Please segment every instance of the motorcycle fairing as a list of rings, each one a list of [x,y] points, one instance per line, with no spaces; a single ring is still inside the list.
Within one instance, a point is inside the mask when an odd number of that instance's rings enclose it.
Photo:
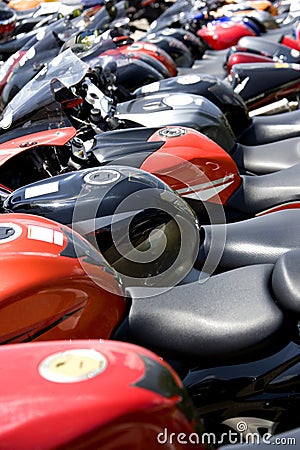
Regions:
[[[74,55],[69,48],[52,60],[51,64],[38,73],[35,78],[28,83],[14,98],[4,110],[0,119],[0,143],[33,133],[47,130],[63,128],[72,126],[63,109],[62,104],[55,100],[55,92],[59,85],[68,88],[80,82],[84,77],[89,66]]]
[[[74,96],[66,87],[81,80],[88,66],[70,53],[66,53],[63,62],[60,56],[54,59],[50,66],[45,69],[23,89],[16,96],[4,110],[0,120],[0,176],[1,182],[10,188],[15,189],[25,184],[60,173],[66,166],[71,153],[69,146],[70,140],[76,135],[76,131],[66,114],[64,108],[72,107],[82,101],[81,97]],[[62,72],[55,68],[62,63]],[[64,85],[59,78],[63,79]],[[68,95],[64,95],[66,90]]]
[[[50,63],[53,58],[57,56],[65,40],[68,38],[80,28],[80,22],[78,25],[78,20],[82,20],[79,16],[74,19],[70,20],[61,19],[45,27],[40,27],[36,30],[31,30],[36,34],[23,45],[20,44],[16,50],[20,50],[24,54],[22,58],[18,63],[11,74],[4,89],[1,101],[5,105],[24,87],[26,83],[30,81],[43,67]],[[82,26],[86,26],[86,23],[82,23]],[[1,53],[1,45],[0,48]]]
[[[189,0],[179,0],[174,3],[155,20],[151,23],[149,28],[149,32],[156,32],[170,27],[174,24],[180,23],[180,25],[187,23],[194,15],[193,12],[193,8]],[[198,6],[194,7],[198,12]]]
[[[0,166],[2,165],[10,159],[21,153],[30,149],[45,145],[49,146],[53,145],[62,146],[65,144],[76,135],[76,129],[72,127],[68,127],[64,128],[61,128],[34,133],[30,133],[27,139],[26,135],[20,137],[0,144]]]
[[[59,174],[64,171],[71,154],[69,142],[76,134],[76,130],[73,127],[43,131],[39,133],[33,133],[28,136],[25,135],[19,138],[11,140],[0,145],[0,179],[3,184],[11,189],[16,189],[24,185]]]

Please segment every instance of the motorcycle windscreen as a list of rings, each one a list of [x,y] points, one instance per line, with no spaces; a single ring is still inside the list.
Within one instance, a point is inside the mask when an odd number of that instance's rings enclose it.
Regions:
[[[69,49],[56,56],[48,66],[44,68],[18,93],[4,110],[0,119],[0,144],[9,140],[22,136],[46,130],[61,128],[72,126],[64,112],[61,104],[55,100],[55,96],[52,87],[52,80],[57,80],[68,89],[81,81],[85,75],[89,67],[86,63],[82,61]]]

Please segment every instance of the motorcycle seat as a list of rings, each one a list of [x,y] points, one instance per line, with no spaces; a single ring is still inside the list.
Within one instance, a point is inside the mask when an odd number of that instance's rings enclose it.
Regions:
[[[275,263],[279,257],[289,250],[300,248],[300,209],[291,209],[289,210],[283,210],[242,221],[236,223],[207,225],[201,227],[204,237],[200,248],[195,266],[202,268],[207,258],[209,252],[212,245],[215,251],[222,256],[218,264],[218,271],[229,270],[249,265],[258,264]],[[217,233],[221,227],[225,227],[226,237],[226,241],[223,240],[224,233]]]
[[[300,280],[299,276],[300,268],[300,249],[295,249],[286,253],[278,259],[275,265],[272,276],[272,286],[279,304],[280,304],[281,308],[299,316],[300,310]]]
[[[233,194],[228,201],[228,205],[232,208],[247,214],[252,215],[258,214],[258,213],[280,204],[293,201],[300,200],[300,162],[290,168],[273,173],[259,176],[242,176],[242,182],[238,189]]]
[[[282,170],[292,166],[300,162],[300,138],[297,137],[292,138],[270,143],[254,146],[248,146],[240,144],[237,144],[235,151],[231,155],[239,168],[252,173],[260,175],[274,172]]]
[[[211,359],[229,360],[238,357],[253,356],[260,350],[274,344],[274,340],[282,335],[285,322],[284,314],[275,303],[269,288],[269,283],[274,265],[268,264],[240,268],[226,273],[213,276],[203,283],[195,282],[191,284],[178,286],[162,293],[158,288],[128,288],[128,294],[131,298],[132,304],[126,320],[119,329],[114,337],[119,340],[131,341],[151,349],[166,357],[176,358]]]
[[[239,143],[252,146],[278,141],[294,137],[300,137],[300,110],[295,111],[269,116],[254,117],[250,126],[239,136],[238,141]]]

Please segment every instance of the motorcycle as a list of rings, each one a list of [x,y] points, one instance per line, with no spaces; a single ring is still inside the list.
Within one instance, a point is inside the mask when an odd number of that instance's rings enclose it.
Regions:
[[[119,342],[92,340],[75,340],[5,345],[0,348],[1,357],[7,362],[1,373],[2,387],[0,392],[1,402],[3,406],[0,430],[2,446],[6,448],[27,449],[37,446],[42,450],[48,450],[53,448],[94,449],[139,449],[142,441],[145,449],[158,449],[166,428],[177,437],[181,433],[199,439],[199,449],[205,450],[206,446],[200,443],[204,426],[197,425],[195,410],[179,378],[170,367],[153,353],[143,348]],[[176,438],[172,447],[177,450],[184,448]],[[193,445],[188,443],[187,448],[191,449]],[[16,394],[20,400],[16,405]]]
[[[190,373],[185,378],[185,382],[197,400],[197,405],[209,398],[205,411],[207,420],[213,424],[220,423],[239,431],[239,424],[246,416],[246,425],[256,432],[260,427],[272,432],[276,429],[284,429],[290,426],[290,415],[294,414],[297,426],[296,412],[298,408],[296,384],[297,378],[295,364],[297,364],[299,355],[297,327],[295,318],[298,313],[296,296],[297,288],[297,280],[294,269],[298,263],[299,254],[292,253],[277,262],[274,268],[249,269],[253,278],[251,283],[245,271],[229,275],[227,292],[231,293],[231,303],[227,302],[220,309],[221,297],[217,297],[218,314],[223,314],[222,318],[230,316],[230,326],[237,315],[243,318],[240,328],[236,326],[231,328],[232,333],[225,334],[222,338],[217,333],[217,329],[220,325],[221,316],[213,315],[216,319],[216,324],[215,328],[210,325],[210,334],[203,336],[204,332],[194,341],[195,332],[199,332],[199,318],[193,322],[191,311],[195,306],[197,296],[204,296],[204,309],[202,313],[204,317],[204,323],[211,319],[211,300],[216,298],[212,295],[222,286],[227,286],[224,277],[218,281],[214,278],[207,291],[192,289],[191,294],[193,299],[184,308],[176,309],[180,299],[180,304],[184,291],[186,299],[186,291],[181,288],[177,298],[176,294],[171,316],[171,294],[174,300],[174,291],[161,293],[153,302],[153,292],[148,291],[150,299],[149,308],[145,310],[146,323],[145,334],[141,336],[142,332],[141,308],[147,303],[137,305],[140,294],[135,295],[136,291],[128,291],[127,298],[132,299],[132,305],[129,316],[121,327],[113,336],[117,338],[118,334],[123,339],[144,342],[149,346],[159,349],[161,354],[171,359],[178,359],[174,364],[182,375],[191,369]],[[104,180],[94,168],[84,174],[88,182],[89,187],[96,185],[110,185],[117,176],[115,167],[111,167],[108,172],[104,172]],[[164,343],[158,341],[160,322],[154,328],[153,337],[149,331],[156,319],[155,314],[161,314],[161,321],[168,319],[168,323],[163,335],[166,340],[166,347],[161,350]],[[79,98],[61,96],[67,92],[56,84],[54,89],[64,107],[71,110],[76,102],[82,102]],[[245,285],[250,286],[251,293],[246,298],[260,318],[260,324],[252,311],[252,316],[249,311],[249,305],[243,309],[239,304],[240,297],[244,292]],[[189,321],[190,324],[189,332],[179,329],[174,338],[170,335],[174,333],[177,311],[181,318],[181,325],[184,329]],[[237,387],[225,412],[221,411],[228,399],[224,393],[233,385]],[[39,141],[18,142],[27,144],[22,149],[38,148]],[[36,191],[32,190],[27,191],[27,198],[35,198],[37,192],[41,194],[41,184]],[[222,366],[218,368],[214,367],[213,357],[217,358],[220,363],[224,362],[227,372]],[[204,354],[197,350],[199,342],[208,344]],[[159,236],[151,234],[150,244],[159,241]],[[61,239],[54,231],[52,243],[57,244],[57,240]],[[168,299],[158,308],[155,302],[163,299]],[[241,381],[238,371],[242,366],[244,376]],[[143,243],[143,229],[139,235],[142,242],[141,249],[145,250]],[[54,183],[50,189],[61,189],[52,178]],[[258,295],[253,305],[252,297],[254,291]],[[216,352],[210,356],[206,356],[213,347]],[[238,290],[232,293],[232,285],[237,286]],[[208,361],[208,365],[202,365],[202,358]],[[186,351],[183,347],[188,348],[192,339],[192,348]],[[178,338],[182,345],[177,350],[177,342]],[[105,240],[105,234],[100,231],[100,237]],[[58,110],[49,108],[50,112],[62,110],[60,106]],[[37,230],[32,226],[30,236]],[[236,284],[238,276],[241,275],[240,284]],[[265,399],[267,392],[271,407]],[[233,341],[239,341],[239,347],[234,345]],[[233,300],[235,309],[229,308]],[[290,388],[288,402],[286,390]],[[42,230],[37,235],[41,241]],[[237,415],[233,418],[232,413],[233,408]],[[7,218],[11,221],[15,220],[15,216]],[[253,362],[258,355],[262,358]],[[251,334],[255,335],[255,339],[249,338]],[[53,120],[54,127],[59,123]],[[262,298],[267,299],[265,303],[261,302]],[[253,377],[257,378],[254,387]],[[273,290],[268,289],[271,282]],[[211,385],[206,381],[213,379]],[[290,377],[287,386],[286,377]],[[287,280],[286,272],[291,277]],[[223,346],[230,346],[225,351]],[[218,393],[211,397],[211,392]],[[156,216],[150,215],[152,221]],[[265,332],[261,332],[261,328],[265,328]],[[194,310],[199,311],[200,305]],[[135,227],[140,227],[140,221]],[[276,296],[277,304],[273,301]],[[63,145],[69,142],[64,140]],[[163,307],[168,308],[162,312]],[[146,273],[150,270],[147,266]],[[224,309],[227,313],[224,317]],[[213,365],[213,369],[207,367]],[[216,334],[211,331],[212,327]],[[184,333],[189,334],[187,338]],[[144,272],[143,277],[147,278]],[[13,236],[15,231],[13,226]],[[232,355],[227,354],[232,351]],[[223,338],[222,346],[220,343]],[[110,253],[109,249],[106,254]]]
[[[206,423],[221,423],[241,434],[267,432],[272,434],[300,426],[295,414],[298,408],[299,390],[298,376],[299,352],[299,332],[297,324],[299,316],[298,287],[299,250],[293,250],[280,257],[275,264],[265,264],[248,266],[211,277],[204,283],[176,287],[160,295],[150,288],[148,297],[141,298],[139,289],[129,288],[128,293],[132,302],[129,315],[114,336],[118,339],[138,343],[152,349],[173,361],[196,405],[201,410]],[[237,359],[244,362],[237,363]]]
[[[212,242],[215,253],[222,254],[214,273],[219,273],[246,266],[257,264],[274,264],[279,257],[288,251],[299,248],[299,214],[298,205],[294,204],[294,208],[283,210],[278,209],[273,212],[257,216],[257,217],[243,221],[224,225],[218,224],[202,225],[201,233],[202,235],[202,241],[200,245],[195,267],[202,270],[209,253],[212,249]],[[226,241],[216,238],[216,236],[223,236],[226,232]],[[222,226],[226,228],[222,234]]]
[[[113,28],[115,22],[120,22],[124,14],[124,22],[126,15],[124,8],[123,2],[119,2],[111,14],[109,5],[92,15],[87,13],[79,16],[75,13],[70,15],[47,26],[37,28],[32,34],[27,33],[21,41],[8,42],[0,47],[0,53],[7,56],[11,55],[1,69],[2,83],[5,88],[2,94],[2,106],[7,104],[13,97],[46,63],[51,61],[59,52],[62,47],[70,38],[74,33],[85,30],[85,37],[89,35],[95,37],[101,33],[93,34],[98,30],[103,30],[109,25]]]
[[[166,118],[159,114],[163,109],[161,102],[166,103],[161,94],[178,95],[178,101],[173,97],[172,103],[179,111],[179,102],[185,110],[184,102],[189,107],[191,116],[198,99],[193,96],[201,94],[210,100],[221,109],[240,143],[244,144],[257,145],[297,136],[299,116],[297,111],[287,114],[278,114],[277,117],[263,118],[255,117],[251,121],[247,110],[247,106],[243,101],[242,95],[262,98],[261,103],[265,105],[269,101],[268,111],[277,111],[278,106],[277,99],[283,98],[285,106],[280,106],[279,111],[294,109],[298,98],[299,84],[299,79],[297,67],[266,67],[272,73],[274,80],[273,84],[269,90],[263,84],[263,92],[256,79],[257,70],[249,73],[249,89],[245,89],[245,94],[243,94],[244,80],[240,82],[237,76],[233,82],[235,93],[216,78],[205,75],[194,74],[152,83],[134,91],[129,102],[119,103],[119,99],[126,95],[126,89],[119,89],[114,80],[114,70],[108,61],[107,66],[108,78],[105,74],[106,68],[102,73],[97,83],[108,97],[113,98],[114,106],[110,110],[110,115],[117,119],[128,121],[131,126],[136,126],[140,125],[152,127],[157,123],[165,123]],[[232,149],[232,142],[223,125],[219,122],[220,133],[222,128],[222,142],[219,135],[210,131],[208,135],[227,150]],[[208,126],[201,129],[198,125],[195,127],[196,117],[192,121],[182,115],[182,119],[175,122],[179,125],[191,126],[201,131],[207,134]],[[102,111],[99,104],[99,114],[103,117],[107,115],[107,111]],[[179,96],[179,92],[187,94],[185,100],[183,96]],[[101,100],[102,94],[98,92],[98,99]],[[249,112],[254,117],[256,110]],[[147,109],[147,116],[143,115]],[[173,88],[177,94],[172,93]],[[218,121],[224,121],[219,117]],[[149,107],[145,101],[149,102]]]
[[[255,62],[254,64],[246,63],[237,64],[232,66],[228,77],[228,81],[236,93],[242,97],[250,111],[258,112],[263,106],[266,113],[275,109],[280,100],[284,100],[285,108],[299,108],[299,98],[300,76],[299,78],[300,65],[296,64]],[[258,80],[260,80],[259,84],[259,88],[257,88]]]
[[[261,34],[259,29],[251,18],[247,18],[235,17],[225,21],[213,21],[205,27],[203,27],[197,31],[197,35],[208,49],[219,50],[223,50],[237,44],[240,39],[245,36],[258,36]]]
[[[119,164],[132,165],[155,174],[167,182],[184,197],[201,217],[206,217],[205,208],[208,202],[217,204],[221,203],[225,209],[227,220],[232,221],[239,220],[269,211],[279,207],[283,209],[292,202],[298,202],[299,145],[297,148],[298,139],[295,140],[295,148],[288,148],[286,156],[282,154],[282,147],[276,145],[273,149],[270,145],[268,154],[264,155],[260,148],[245,148],[238,146],[232,157],[221,149],[218,145],[197,131],[180,127],[157,130],[129,130],[99,135],[95,139],[95,144],[91,149],[92,157],[96,157],[98,164]],[[256,176],[239,173],[235,160],[242,163],[245,169],[248,154],[252,170],[256,165],[262,172],[264,167],[270,168],[268,174]],[[287,168],[278,171],[278,166],[285,161]],[[192,173],[196,166],[199,176]],[[285,149],[289,145],[287,139]],[[274,172],[270,173],[272,166]],[[256,150],[251,154],[252,149]]]
[[[72,140],[75,136],[88,144],[99,128],[132,126],[134,118],[137,119],[139,108],[144,108],[138,122],[143,120],[145,125],[155,118],[156,122],[163,121],[173,123],[187,123],[206,131],[210,136],[220,139],[220,130],[223,130],[222,143],[230,149],[234,143],[233,134],[220,110],[208,100],[199,96],[185,96],[184,94],[158,95],[153,105],[153,97],[140,99],[134,111],[132,102],[122,103],[113,108],[109,100],[88,78],[82,82],[89,71],[89,65],[75,56],[70,49],[62,53],[23,90],[13,99],[3,113],[0,124],[2,131],[0,139],[0,148],[2,155],[6,154],[2,164],[1,179],[3,184],[12,189],[36,180],[65,171],[72,153],[72,142],[78,147],[79,140]],[[76,95],[68,88],[79,84],[83,97]],[[98,114],[97,107],[101,107],[103,119]],[[129,108],[132,112],[126,118],[126,112]],[[28,165],[28,170],[24,171],[24,164]],[[29,168],[33,161],[33,171]],[[17,159],[19,170],[16,169]],[[114,114],[109,116],[111,110]]]
[[[163,29],[157,32],[150,31],[145,33],[141,40],[146,41],[152,43],[162,42],[165,37],[173,39],[165,41],[170,43],[170,47],[173,47],[174,39],[176,39],[183,43],[188,49],[191,53],[193,60],[201,59],[203,56],[203,46],[197,37],[191,32],[187,30],[179,28],[169,28]],[[184,55],[179,55],[183,61],[187,61],[186,56],[184,59]],[[189,66],[190,62],[186,62],[184,66]]]
[[[200,240],[198,222],[183,200],[155,177],[140,170],[117,166],[74,172],[67,186],[62,177],[44,189],[38,184],[27,187],[26,197],[38,206],[43,197],[45,206],[42,214],[59,215],[71,223],[74,228],[86,235],[95,243],[123,281],[129,307],[110,338],[135,343],[156,351],[177,370],[208,427],[218,436],[229,428],[244,436],[246,431],[256,433],[261,429],[271,434],[298,426],[299,394],[298,390],[299,334],[297,323],[299,317],[298,284],[299,249],[285,252],[272,264],[254,264],[207,277],[201,283],[201,272],[193,281],[187,280],[197,257],[193,249]],[[4,218],[13,223],[18,214],[4,214]],[[134,252],[132,246],[144,255],[141,260]],[[131,244],[125,242],[130,219],[129,235]],[[239,422],[245,423],[244,431],[240,429]],[[87,275],[90,269],[85,265]],[[98,216],[93,215],[98,210]]]
[[[176,26],[177,27],[181,27],[192,30],[195,33],[203,26],[215,19],[217,15],[221,17],[225,16],[225,20],[230,20],[235,13],[245,13],[244,3],[243,2],[233,5],[227,5],[227,10],[225,14],[224,8],[218,8],[223,6],[225,2],[200,2],[194,1],[194,2],[183,0],[168,8],[168,10],[161,14],[158,19],[150,24],[150,30],[155,32],[165,28]],[[252,5],[257,7],[261,6],[272,9],[272,6],[270,2],[252,2]],[[252,13],[255,8],[251,7],[248,2],[246,14],[248,12]],[[271,14],[276,15],[278,11],[274,8],[270,12]],[[234,7],[236,11],[233,11]]]
[[[167,183],[185,199],[195,211],[203,223],[211,218],[210,213],[217,218],[219,209],[225,212],[227,222],[239,221],[261,214],[279,209],[286,209],[294,205],[298,208],[299,200],[299,187],[298,178],[300,162],[285,169],[264,175],[257,176],[241,174],[236,164],[229,154],[214,142],[202,134],[194,130],[183,127],[167,127],[158,130],[145,128],[103,133],[96,136],[94,144],[86,155],[82,154],[84,149],[79,146],[69,162],[69,167],[93,167],[115,164],[139,168],[155,175]],[[1,178],[4,185],[10,187],[14,181],[13,173],[8,174],[4,163]],[[16,190],[16,196],[22,204],[24,200],[24,187]],[[60,176],[67,185],[74,177],[67,173]],[[53,177],[36,183],[44,186],[51,185]],[[49,197],[43,197],[40,202],[49,201]],[[14,201],[15,207],[18,208],[18,202]]]
[[[64,26],[68,26],[69,22],[76,17],[78,22],[78,11],[73,11],[75,12],[69,14],[65,17],[55,16],[46,20],[41,20],[40,16],[36,19],[28,18],[23,18],[21,22],[16,29],[16,34],[9,39],[4,40],[0,45],[0,52],[1,58],[4,62],[11,56],[21,49],[22,47],[28,45],[31,41],[33,46],[39,39],[41,35],[49,29],[55,29],[58,27],[59,31],[57,32],[61,32]],[[33,29],[26,29],[31,28]]]
[[[116,62],[122,57],[121,63],[124,71],[124,54],[130,61],[134,58],[142,59],[153,67],[165,77],[176,75],[177,70],[176,66],[186,65],[191,66],[194,60],[189,48],[176,38],[164,37],[159,40],[153,39],[149,41],[134,42],[129,36],[118,36],[122,32],[112,28],[114,24],[110,24],[110,34],[101,34],[100,30],[96,29],[94,21],[92,22],[94,29],[91,24],[86,31],[76,32],[81,22],[72,20],[65,23],[60,21],[54,30],[53,26],[45,31],[45,37],[40,31],[38,42],[32,39],[9,59],[2,68],[2,89],[7,84],[2,95],[2,105],[6,105],[21,88],[48,62],[61,51],[70,47],[77,51],[80,46],[88,52],[87,58],[96,59],[100,54],[115,57]],[[196,46],[187,31],[182,34],[177,33],[191,48]],[[159,79],[159,74],[155,78],[149,70],[148,80]],[[127,80],[126,87],[130,88],[130,84]],[[101,56],[97,64],[102,64]],[[131,74],[130,81],[135,77]],[[109,45],[108,39],[113,40]],[[147,82],[145,78],[143,85]],[[113,38],[113,34],[118,37]]]
[[[233,67],[229,76],[224,80],[212,75],[196,71],[192,73],[157,81],[143,86],[137,89],[132,93],[131,98],[141,97],[145,95],[149,96],[153,93],[183,92],[190,94],[201,95],[213,102],[225,115],[234,133],[238,137],[251,125],[252,119],[259,115],[269,115],[292,111],[299,107],[299,73],[298,66],[273,64],[263,65],[238,65]],[[124,92],[122,91],[123,97],[119,96],[117,87],[114,91],[116,102],[124,99]],[[108,82],[104,86],[111,86]],[[281,116],[283,120],[288,116]],[[257,83],[259,78],[261,82]]]
[[[273,32],[280,27],[276,22],[275,17],[278,11],[270,2],[243,2],[222,6],[222,2],[186,2],[182,1],[178,6],[176,5],[170,8],[165,12],[155,21],[150,26],[150,32],[157,32],[168,27],[182,27],[189,30],[199,37],[202,45],[202,54],[209,50],[220,51],[238,43],[239,39],[245,36],[260,36],[262,33],[268,35],[269,29],[274,33],[267,39],[276,39],[280,33]]]
[[[14,189],[28,183],[70,170],[69,163],[71,158],[74,163],[71,168],[80,168],[85,162],[83,157],[93,144],[93,139],[100,129],[119,128],[140,124],[132,122],[137,117],[139,109],[143,108],[144,114],[139,116],[139,122],[145,125],[155,125],[154,117],[158,128],[162,120],[180,124],[195,125],[210,137],[221,143],[222,147],[233,154],[242,171],[266,171],[278,170],[282,164],[286,167],[288,159],[280,157],[279,144],[274,145],[273,166],[267,159],[267,154],[273,153],[270,146],[266,152],[266,159],[262,155],[260,164],[258,150],[255,155],[239,143],[237,151],[235,141],[227,121],[219,109],[208,100],[200,96],[179,94],[157,94],[153,96],[140,98],[137,105],[134,100],[113,107],[110,100],[89,80],[81,82],[89,71],[89,66],[75,56],[70,49],[55,58],[53,63],[28,85],[26,90],[21,91],[4,111],[0,125],[3,131],[0,136],[0,148],[3,155],[1,170],[1,182],[9,188]],[[254,118],[239,140],[250,143],[275,141],[282,139],[286,147],[292,143],[288,138],[298,136],[298,110],[290,113],[269,117]],[[224,91],[222,85],[212,83],[210,91],[219,98]],[[291,164],[297,157],[297,139],[293,140],[295,148],[289,150]],[[77,86],[85,85],[85,91],[79,90],[80,95],[76,95],[66,87]],[[132,130],[125,135],[127,140],[136,133],[149,133],[146,131]],[[250,161],[248,169],[243,164],[242,152],[246,160]],[[227,100],[229,113],[234,111],[235,105],[231,110]],[[236,110],[237,115],[243,109],[238,106]],[[75,152],[80,158],[76,163]],[[151,135],[142,138],[143,143]],[[21,170],[26,163],[27,171]],[[191,115],[191,106],[196,114]],[[105,133],[100,139],[110,136]],[[131,114],[121,114],[125,110]],[[27,127],[29,118],[31,126]]]
[[[298,64],[300,61],[300,53],[296,50],[288,47],[282,44],[270,41],[261,37],[255,37],[254,39],[251,37],[243,37],[238,41],[238,45],[231,47],[227,54],[227,60],[233,55],[238,52],[247,52],[251,54],[257,55],[269,58],[275,62],[283,63]]]

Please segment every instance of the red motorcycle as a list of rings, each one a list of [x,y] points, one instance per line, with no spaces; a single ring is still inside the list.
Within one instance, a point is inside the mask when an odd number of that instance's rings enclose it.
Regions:
[[[227,55],[226,62],[230,68],[235,64],[247,62],[245,53],[248,53],[248,62],[264,62],[259,57],[266,58],[265,62],[274,62],[281,63],[298,64],[300,60],[300,55],[299,51],[290,48],[282,43],[270,41],[262,37],[243,37],[238,41],[237,45],[231,47]]]
[[[201,442],[201,433],[197,434],[197,423],[194,408],[179,378],[171,368],[153,353],[141,347],[119,342],[92,340],[72,340],[8,345],[2,346],[0,350],[1,357],[5,362],[0,378],[1,382],[0,395],[2,407],[1,414],[0,436],[2,448],[19,450],[37,448],[41,450],[60,449],[82,449],[123,450],[127,449],[138,450],[142,447],[149,450],[161,448],[163,443],[169,443],[170,435],[172,440],[172,449],[181,450],[185,448],[193,449],[192,442]],[[197,448],[204,450],[205,446],[200,443]]]
[[[256,29],[255,24],[251,24],[251,19],[244,19],[238,18],[232,19],[234,18],[228,19],[224,22],[220,21],[213,22],[202,28],[197,31],[198,36],[208,49],[219,50],[223,50],[228,48],[233,45],[237,44],[240,39],[245,36],[256,36],[259,34],[259,30]],[[250,27],[246,25],[250,23]]]

